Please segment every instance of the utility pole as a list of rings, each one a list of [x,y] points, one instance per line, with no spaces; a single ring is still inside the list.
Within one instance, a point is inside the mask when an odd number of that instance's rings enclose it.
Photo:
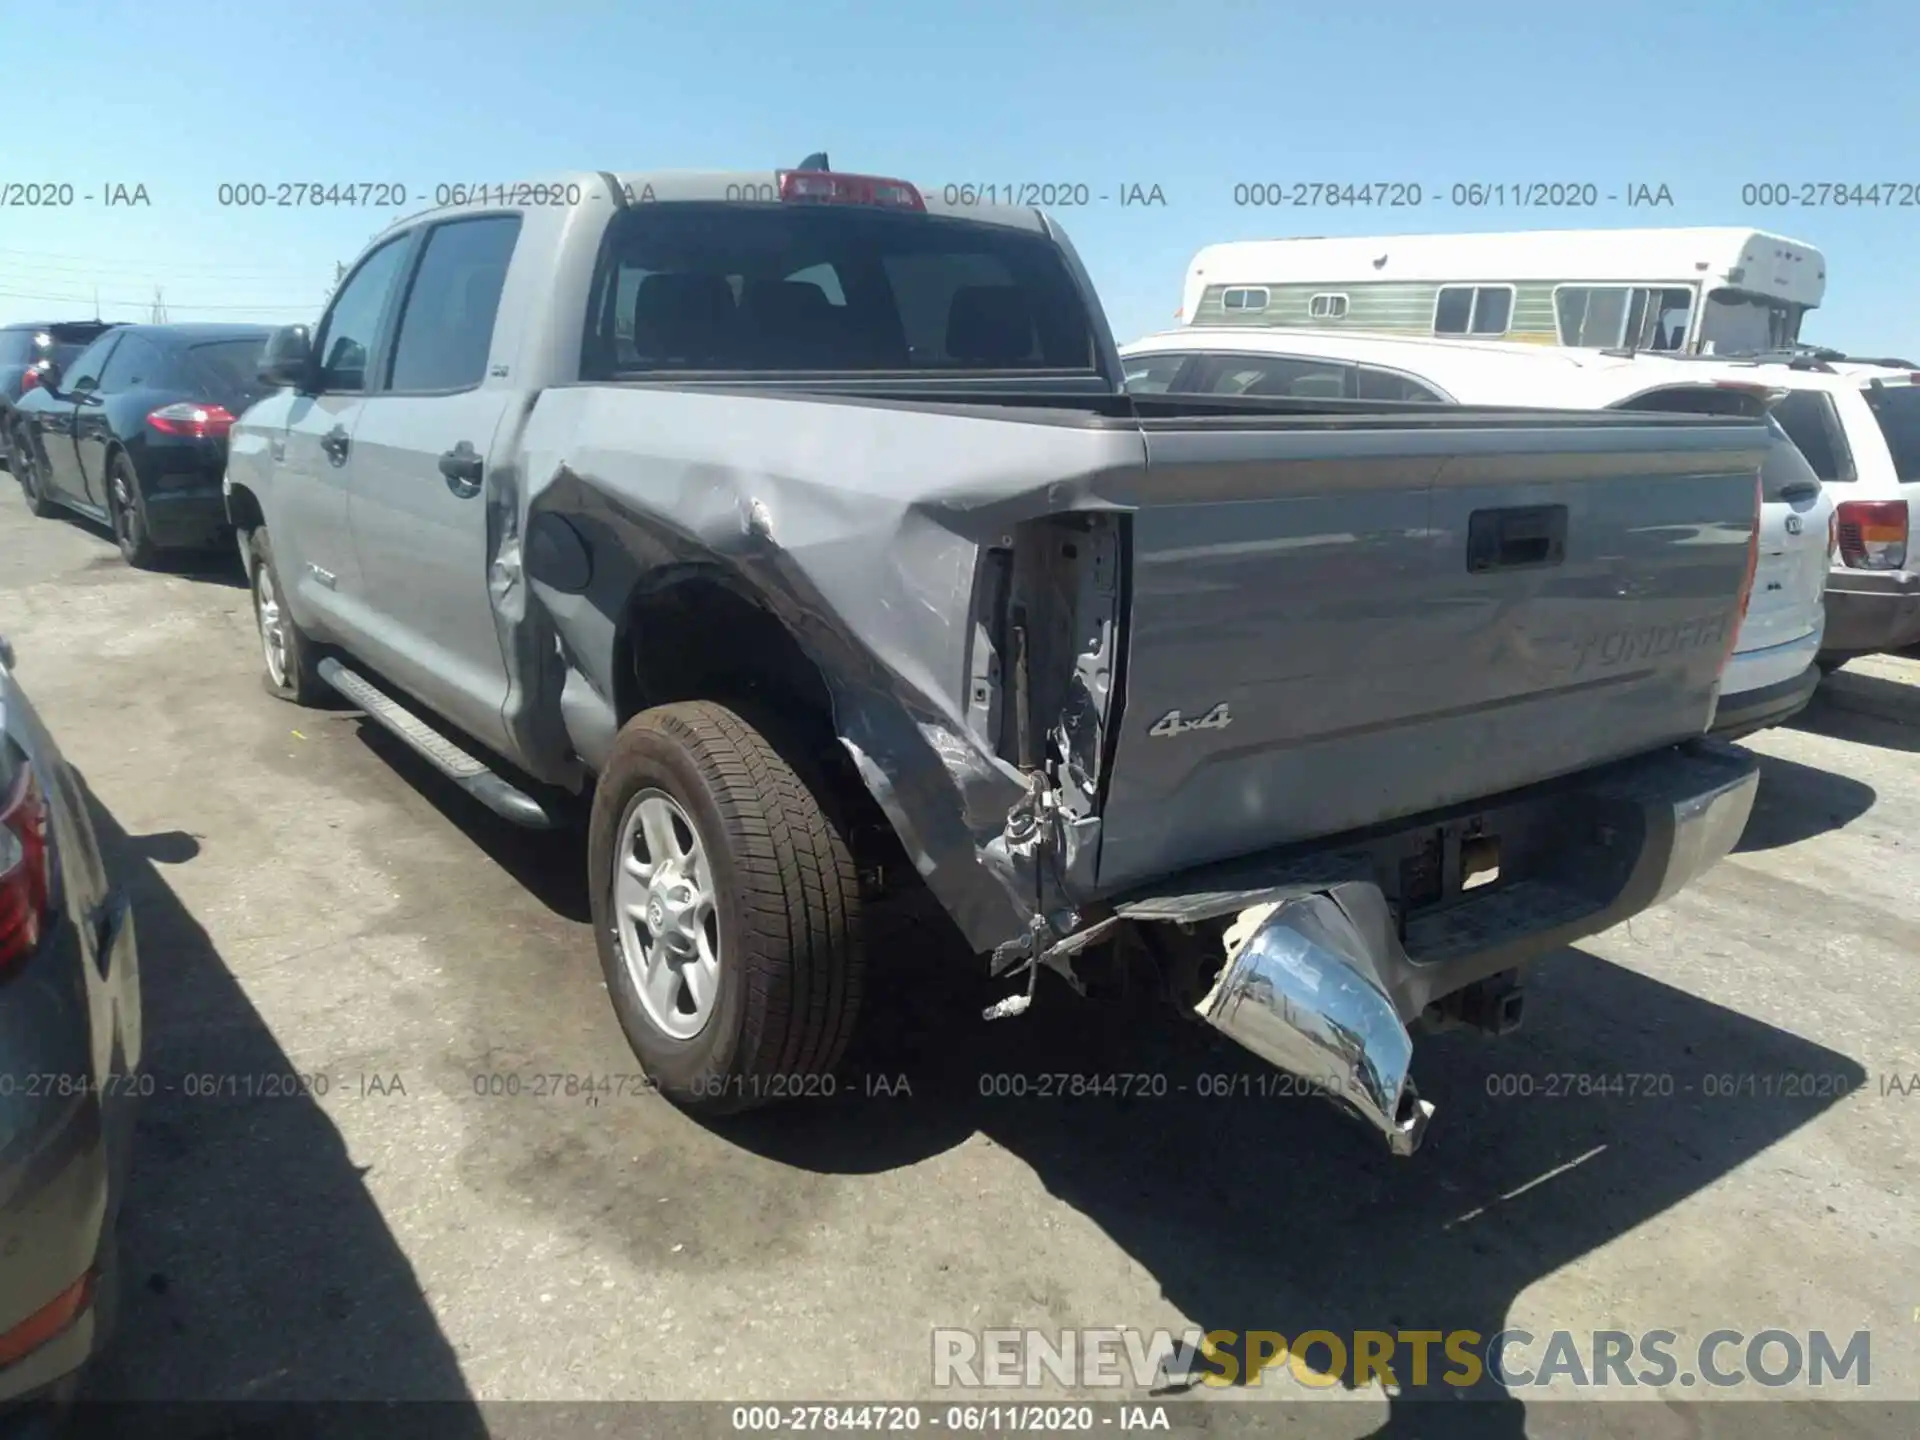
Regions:
[[[156,285],[150,316],[151,324],[164,324],[168,323],[167,309],[164,303],[162,287]]]
[[[335,277],[323,296],[322,307],[330,302],[346,272],[346,267],[343,262],[336,261]]]
[[[97,284],[93,287],[94,309],[94,319],[97,323],[100,319],[100,310]]]

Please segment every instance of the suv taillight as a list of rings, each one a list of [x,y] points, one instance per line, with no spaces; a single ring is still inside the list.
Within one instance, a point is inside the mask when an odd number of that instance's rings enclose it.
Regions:
[[[22,394],[39,386],[42,380],[37,366],[30,366],[25,371],[22,377]]]
[[[1909,520],[1907,503],[1903,500],[1845,501],[1836,506],[1835,517],[1839,557],[1850,569],[1893,570],[1903,567],[1907,555]]]
[[[39,945],[49,908],[52,885],[48,808],[30,765],[22,763],[0,807],[0,976],[32,953]]]

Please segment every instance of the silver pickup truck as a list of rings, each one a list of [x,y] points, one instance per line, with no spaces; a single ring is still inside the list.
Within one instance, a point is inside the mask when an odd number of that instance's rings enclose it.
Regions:
[[[607,988],[639,1061],[675,1103],[709,1113],[798,1092],[837,1065],[860,1007],[864,914],[900,885],[929,890],[1008,994],[989,1016],[1024,1010],[1043,968],[1080,989],[1125,974],[1327,1092],[1410,1152],[1432,1113],[1411,1079],[1412,1033],[1430,1023],[1511,1028],[1521,964],[1658,902],[1727,852],[1747,821],[1757,774],[1746,754],[1703,740],[1752,576],[1764,429],[1737,419],[1420,406],[1416,403],[1132,397],[1092,286],[1064,234],[1036,210],[946,207],[906,182],[834,172],[820,156],[792,172],[579,174],[486,192],[392,225],[352,267],[317,327],[276,332],[261,362],[274,393],[233,427],[226,495],[252,585],[269,688],[300,704],[337,690],[508,820],[551,827],[588,802],[591,909]]]

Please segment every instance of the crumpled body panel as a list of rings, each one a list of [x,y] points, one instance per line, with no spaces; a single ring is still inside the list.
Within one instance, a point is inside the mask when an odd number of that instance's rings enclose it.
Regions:
[[[969,673],[981,552],[1010,542],[1016,526],[1052,515],[1120,510],[1145,461],[1140,431],[1076,411],[960,407],[636,387],[584,386],[544,391],[529,414],[513,466],[491,478],[525,493],[495,496],[502,524],[494,548],[493,593],[517,674],[532,675],[563,654],[566,672],[536,682],[589,689],[610,708],[616,623],[638,587],[693,573],[717,575],[748,592],[781,619],[827,682],[838,736],[923,878],[978,952],[1034,932],[1036,918],[1072,911],[1063,882],[1094,821],[1034,813],[1034,783],[969,718]],[[590,579],[578,593],[540,577],[568,568],[541,530],[541,516],[559,517],[591,553]],[[579,752],[591,757],[595,743],[584,705],[566,725]],[[536,695],[518,724],[535,726]]]

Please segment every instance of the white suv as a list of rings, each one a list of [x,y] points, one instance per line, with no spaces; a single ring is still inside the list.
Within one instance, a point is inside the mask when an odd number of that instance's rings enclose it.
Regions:
[[[1189,326],[1121,346],[1129,390],[1145,393],[1172,391],[1360,400],[1383,399],[1579,409],[1634,409],[1756,414],[1780,393],[1772,366],[1761,376],[1755,366],[1505,342],[1392,337],[1269,328]],[[1762,472],[1761,544],[1754,586],[1723,680],[1712,733],[1733,739],[1787,719],[1804,707],[1818,686],[1828,622],[1821,601],[1837,541],[1834,502],[1782,424],[1770,424],[1774,442]]]
[[[1920,518],[1920,368],[1900,360],[1851,360],[1832,351],[1812,351],[1789,358],[1716,362],[1716,373],[1763,376],[1766,385],[1785,392],[1771,412],[1795,442],[1836,503],[1838,545],[1826,591],[1827,622],[1821,664],[1827,669],[1860,655],[1904,648],[1920,641],[1920,573],[1910,539]]]

